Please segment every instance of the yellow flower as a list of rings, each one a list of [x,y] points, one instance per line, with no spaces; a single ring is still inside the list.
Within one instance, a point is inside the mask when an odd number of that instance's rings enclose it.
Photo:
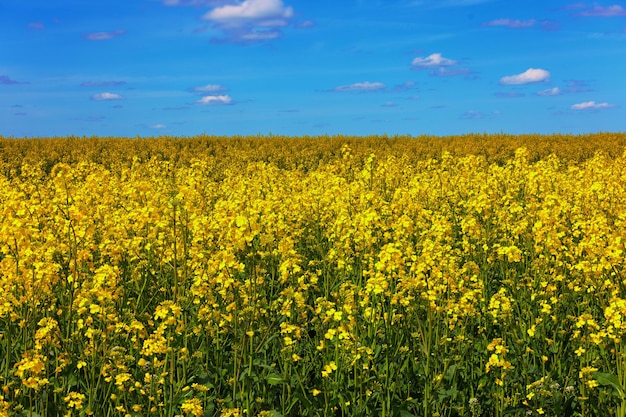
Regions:
[[[201,401],[197,398],[193,398],[186,400],[182,403],[181,407],[181,411],[188,415],[190,414],[196,417],[201,417],[203,414],[203,409]]]
[[[73,408],[77,409],[77,410],[82,408],[82,403],[85,397],[85,395],[80,393],[74,392],[73,391],[68,393],[68,395],[64,397],[64,401],[67,405],[68,408]]]

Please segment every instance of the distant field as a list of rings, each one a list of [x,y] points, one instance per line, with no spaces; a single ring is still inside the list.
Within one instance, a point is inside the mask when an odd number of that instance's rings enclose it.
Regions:
[[[626,133],[603,133],[588,135],[470,135],[450,137],[209,137],[0,139],[0,416],[452,416],[626,416],[626,286],[624,245],[626,241]]]

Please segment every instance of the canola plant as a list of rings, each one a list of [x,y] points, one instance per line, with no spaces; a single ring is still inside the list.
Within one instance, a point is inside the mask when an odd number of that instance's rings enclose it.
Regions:
[[[0,139],[0,416],[533,416],[626,416],[626,310],[624,245],[626,229],[626,134],[601,133],[592,135],[470,135],[454,137],[213,137]]]

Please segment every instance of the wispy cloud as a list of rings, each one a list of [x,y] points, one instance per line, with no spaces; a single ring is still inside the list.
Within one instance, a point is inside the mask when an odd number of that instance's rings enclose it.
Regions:
[[[381,105],[382,107],[386,107],[390,108],[397,107],[397,104],[394,102],[392,101],[388,101]]]
[[[271,40],[280,37],[281,33],[279,28],[287,26],[294,13],[293,8],[284,5],[282,0],[246,0],[240,3],[222,5],[203,15],[203,19],[212,22],[215,28],[223,32],[227,36],[217,41],[230,42],[240,42],[245,43]]]
[[[314,21],[310,20],[306,20],[299,23],[297,23],[295,27],[298,28],[308,28],[316,26],[316,24]]]
[[[482,112],[473,110],[469,110],[464,113],[460,116],[460,119],[464,119],[468,120],[475,119],[481,119],[485,118],[485,114]]]
[[[157,129],[165,129],[167,127],[166,125],[161,123],[156,123],[158,124],[151,125],[150,128]]]
[[[553,87],[536,92],[536,95],[541,96],[555,96],[560,95],[564,92],[557,87]]]
[[[91,99],[95,101],[103,101],[116,100],[120,100],[124,98],[124,97],[116,93],[104,92],[105,93],[100,93],[92,95]]]
[[[87,81],[80,84],[81,87],[102,87],[121,86],[126,84],[126,82],[124,81]]]
[[[571,106],[570,108],[573,110],[597,110],[611,108],[615,107],[616,106],[605,102],[599,103],[594,102],[596,101],[588,101],[586,102],[578,103]]]
[[[485,113],[480,111],[469,110],[459,116],[460,119],[470,120],[475,119],[495,119],[503,113],[499,110],[495,110],[489,113]]]
[[[228,95],[207,95],[196,101],[196,104],[201,105],[209,106],[216,105],[228,105],[233,103],[232,98]]]
[[[415,89],[417,84],[412,81],[408,81],[401,84],[395,85],[392,89],[391,87],[391,91],[396,92],[402,92],[407,91],[413,89]]]
[[[549,71],[542,69],[530,68],[523,73],[509,76],[505,76],[500,79],[500,84],[505,85],[518,85],[534,83],[543,82],[550,80],[550,75]]]
[[[562,7],[557,8],[554,10],[561,11],[566,11],[583,9],[586,7],[584,3],[582,2],[575,2],[577,3],[572,3]]]
[[[567,87],[566,91],[569,93],[574,93],[589,92],[594,90],[590,87],[590,86],[589,82],[584,80],[569,80],[567,83]]]
[[[626,10],[620,5],[614,5],[603,7],[605,6],[596,5],[592,8],[584,11],[577,14],[579,16],[586,16],[605,17],[609,17],[626,16]]]
[[[112,39],[119,36],[126,34],[126,30],[114,30],[116,31],[104,32],[96,32],[90,33],[83,35],[83,38],[93,41],[99,41]]]
[[[381,91],[386,89],[386,84],[379,82],[372,82],[366,81],[348,85],[344,85],[338,86],[329,91],[336,92],[372,92]]]
[[[458,62],[454,60],[443,57],[441,53],[434,53],[426,57],[418,57],[414,58],[411,64],[413,69],[429,69],[448,66],[453,66],[458,64]]]
[[[191,92],[198,93],[214,93],[227,91],[229,89],[224,86],[217,84],[208,84],[206,85],[193,87],[189,89]]]
[[[45,29],[45,25],[43,23],[37,22],[32,22],[27,25],[28,29],[37,30],[41,30]]]
[[[440,67],[430,71],[428,75],[435,77],[442,77],[461,76],[463,75],[468,76],[477,73],[467,68],[463,67],[459,68],[448,68]]]
[[[0,75],[0,85],[12,85],[25,84],[29,84],[29,82],[22,82],[11,79],[9,76],[4,75]]]
[[[507,18],[498,19],[483,23],[482,25],[490,27],[499,26],[507,27],[512,28],[529,28],[533,26],[537,23],[537,20],[533,19],[522,21],[524,20],[515,20]]]

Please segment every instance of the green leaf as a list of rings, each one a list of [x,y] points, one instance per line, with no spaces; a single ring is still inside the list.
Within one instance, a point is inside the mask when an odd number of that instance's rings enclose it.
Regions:
[[[597,371],[592,373],[594,378],[600,385],[605,386],[610,386],[614,388],[617,392],[620,398],[620,399],[624,400],[626,397],[624,389],[621,385],[617,376],[608,373],[598,372]]]
[[[274,373],[270,374],[266,376],[266,380],[271,386],[279,385],[285,382],[282,376],[278,374]]]

